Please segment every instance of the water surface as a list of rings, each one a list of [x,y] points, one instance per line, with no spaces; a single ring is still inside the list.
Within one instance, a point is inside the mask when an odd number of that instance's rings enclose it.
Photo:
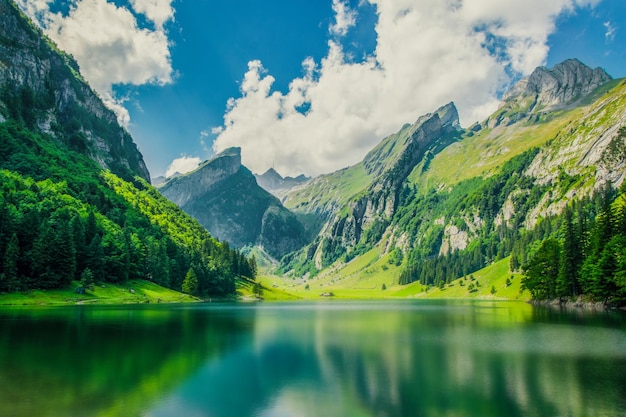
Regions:
[[[313,416],[626,416],[626,317],[619,313],[565,313],[513,302],[431,301],[398,301],[344,302],[332,300],[314,303],[211,304],[191,305],[87,306],[47,308],[0,308],[0,416]]]

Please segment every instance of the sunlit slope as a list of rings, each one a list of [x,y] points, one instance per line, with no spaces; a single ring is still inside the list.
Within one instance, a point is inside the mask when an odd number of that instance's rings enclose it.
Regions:
[[[314,179],[303,186],[295,188],[284,198],[283,203],[286,207],[295,212],[314,213],[324,216],[334,212],[337,208],[345,205],[355,196],[364,191],[371,182],[372,178],[364,169],[363,163],[358,164],[329,174],[322,175]]]
[[[523,109],[508,104],[504,105],[488,119],[469,128],[458,142],[452,144],[433,157],[427,170],[423,171],[417,167],[408,178],[410,182],[417,185],[419,190],[427,190],[434,187],[450,186],[467,179],[496,172],[505,161],[531,148],[549,146],[552,154],[560,154],[567,143],[571,143],[567,154],[560,157],[570,165],[576,163],[576,157],[585,156],[575,153],[576,149],[583,151],[587,141],[596,137],[594,130],[606,126],[616,126],[623,117],[626,98],[626,87],[623,78],[610,82],[600,87],[578,104],[584,106],[568,108],[548,113],[532,113],[523,120],[511,124],[505,123],[494,126],[498,120],[509,120]],[[578,140],[571,141],[573,135]]]

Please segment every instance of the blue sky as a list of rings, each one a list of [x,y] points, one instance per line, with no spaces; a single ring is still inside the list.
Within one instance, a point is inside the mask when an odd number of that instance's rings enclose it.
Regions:
[[[481,119],[497,108],[499,96],[515,81],[539,65],[551,66],[573,56],[590,66],[603,66],[613,77],[626,77],[626,3],[622,0],[402,0],[327,0],[305,1],[279,0],[74,0],[17,0],[19,5],[40,24],[52,39],[77,58],[83,74],[129,129],[139,147],[153,176],[186,170],[228,146],[242,146],[243,162],[257,173],[273,165],[284,175],[317,175],[355,163],[384,136],[451,101],[456,102],[464,127]]]

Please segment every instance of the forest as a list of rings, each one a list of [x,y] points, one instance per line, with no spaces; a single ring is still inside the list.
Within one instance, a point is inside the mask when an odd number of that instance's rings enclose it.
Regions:
[[[223,296],[234,293],[236,276],[253,277],[256,273],[256,263],[225,243],[217,241],[200,225],[163,197],[143,179],[136,177],[128,182],[108,171],[103,171],[85,152],[72,148],[72,142],[64,143],[49,135],[31,129],[22,117],[0,123],[0,252],[3,256],[0,266],[0,292],[24,291],[67,287],[73,280],[80,280],[87,289],[95,283],[120,282],[130,279],[147,279],[163,286],[201,296]]]
[[[511,270],[524,272],[523,287],[529,290],[533,299],[554,299],[562,297],[575,297],[583,295],[592,300],[619,303],[626,301],[626,250],[624,186],[618,191],[608,185],[596,191],[592,196],[573,200],[561,214],[542,218],[531,228],[525,227],[524,221],[532,207],[536,206],[546,192],[558,192],[563,195],[579,179],[562,172],[555,185],[538,185],[523,173],[539,150],[533,149],[506,162],[499,173],[487,178],[476,178],[462,182],[449,191],[428,193],[424,196],[418,196],[415,190],[405,187],[402,206],[393,222],[409,231],[415,240],[420,235],[420,244],[409,251],[408,258],[399,279],[400,285],[418,281],[424,285],[441,285],[468,275],[498,260],[511,256]],[[474,231],[475,236],[464,250],[456,250],[444,255],[439,254],[444,232],[444,226],[424,228],[437,218],[453,219],[458,229],[471,233],[468,213],[479,213],[482,220],[481,227]],[[516,209],[509,222],[496,221],[500,209],[507,199],[511,199]]]

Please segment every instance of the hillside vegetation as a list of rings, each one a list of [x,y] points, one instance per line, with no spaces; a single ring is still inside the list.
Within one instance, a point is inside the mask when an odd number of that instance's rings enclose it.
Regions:
[[[621,211],[615,208],[609,216],[602,208],[619,197],[626,170],[626,81],[612,79],[601,69],[592,70],[576,60],[567,60],[553,70],[538,68],[528,80],[522,80],[506,97],[500,109],[484,121],[464,130],[460,128],[453,104],[446,105],[385,139],[358,165],[315,179],[286,198],[287,204],[295,210],[305,213],[312,211],[324,218],[325,223],[316,239],[307,248],[284,257],[278,272],[294,279],[306,279],[310,288],[330,285],[353,288],[359,285],[408,285],[416,282],[423,287],[445,288],[460,278],[468,276],[511,256],[510,270],[503,274],[532,273],[532,261],[545,241],[553,241],[551,258],[557,269],[568,268],[568,289],[535,290],[528,275],[525,286],[533,298],[586,296],[590,299],[619,303],[624,303],[622,246]],[[567,231],[568,220],[578,231],[574,238],[579,244],[580,264],[566,266],[557,257],[566,257],[571,236]],[[298,200],[322,190],[350,190],[353,195],[326,193],[312,209]],[[610,217],[611,232],[601,239],[597,237],[602,220]],[[356,275],[340,273],[362,262],[369,266]],[[395,260],[383,269],[387,257]]]
[[[112,283],[122,285],[130,280],[144,279],[160,285],[203,297],[235,294],[235,281],[238,276],[253,277],[256,271],[255,263],[224,242],[217,241],[199,224],[158,193],[146,180],[149,176],[142,158],[130,136],[79,75],[77,66],[26,20],[13,3],[1,1],[2,22],[0,38],[0,131],[0,293],[7,292],[71,288],[73,282],[81,282],[79,292],[91,291],[95,284]]]

